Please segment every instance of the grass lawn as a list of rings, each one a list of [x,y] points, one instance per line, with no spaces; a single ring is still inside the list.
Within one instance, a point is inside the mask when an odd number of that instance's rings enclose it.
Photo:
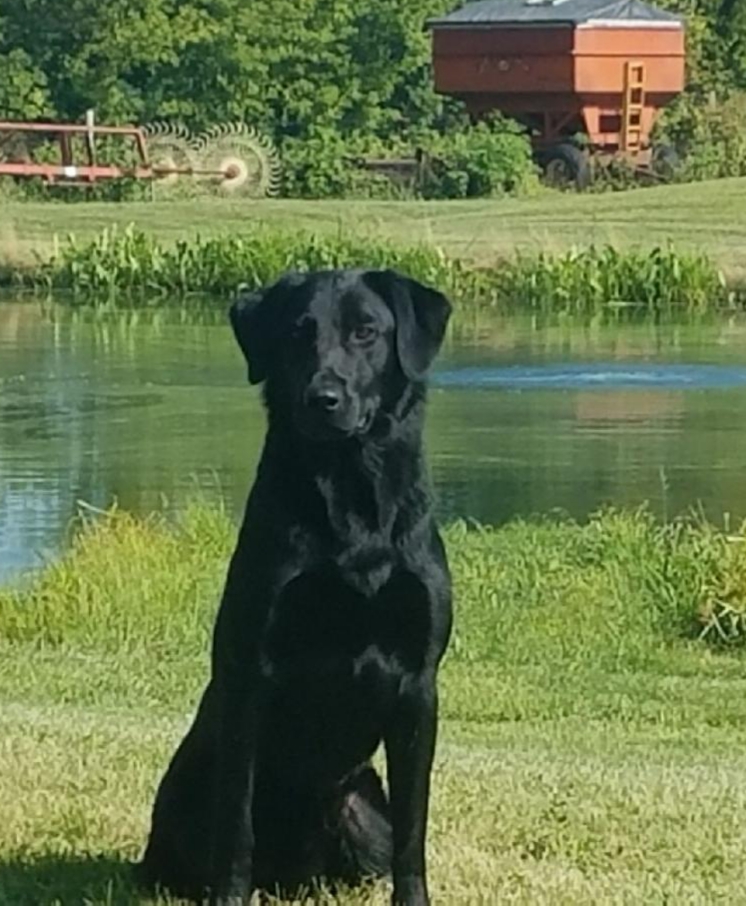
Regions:
[[[615,193],[581,195],[544,192],[535,198],[441,202],[283,201],[231,201],[209,200],[152,203],[94,204],[0,203],[0,265],[27,261],[34,253],[49,254],[54,234],[89,234],[113,223],[135,223],[166,238],[239,229],[247,224],[261,222],[289,228],[303,227],[316,231],[350,231],[410,244],[420,241],[433,242],[450,254],[484,263],[519,249],[559,251],[575,244],[655,245],[673,242],[677,247],[707,252],[731,275],[742,276],[746,270],[746,179],[676,186],[667,186]]]
[[[588,904],[736,904],[746,902],[746,675],[742,655],[713,650],[704,642],[682,640],[702,606],[745,574],[742,548],[705,529],[665,531],[641,515],[608,514],[581,528],[571,524],[514,524],[498,530],[468,532],[457,525],[446,532],[457,591],[457,630],[442,676],[442,729],[436,762],[429,848],[434,903],[545,906]],[[234,531],[219,511],[196,505],[176,527],[119,514],[79,537],[68,556],[42,573],[26,591],[0,593],[0,903],[26,906],[139,903],[125,864],[142,849],[154,787],[187,722],[205,678],[209,629]],[[388,903],[383,883],[368,898],[352,893],[337,900],[343,906]]]

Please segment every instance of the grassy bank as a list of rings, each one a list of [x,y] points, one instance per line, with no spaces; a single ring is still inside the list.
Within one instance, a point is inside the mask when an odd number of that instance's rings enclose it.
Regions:
[[[49,256],[54,236],[72,232],[85,239],[112,225],[132,223],[168,242],[200,234],[206,236],[245,230],[250,225],[264,224],[281,229],[307,229],[320,233],[353,235],[407,244],[423,242],[442,248],[447,255],[486,265],[519,251],[559,253],[575,246],[612,244],[621,249],[633,247],[651,248],[673,242],[681,251],[706,252],[731,278],[746,275],[746,179],[730,179],[709,183],[669,186],[598,195],[546,193],[535,198],[454,202],[227,201],[117,204],[95,203],[66,204],[4,203],[0,206],[0,265],[34,262],[36,254]]]
[[[582,526],[567,522],[515,523],[495,531],[452,526],[446,533],[457,593],[457,631],[442,675],[443,724],[436,768],[430,847],[435,902],[463,904],[640,904],[741,902],[746,855],[746,709],[740,616],[746,597],[746,547],[742,534],[729,537],[707,525],[681,522],[660,527],[643,513],[607,513]],[[119,514],[103,519],[78,535],[66,557],[46,569],[21,592],[0,592],[0,902],[22,906],[136,903],[124,862],[136,856],[142,843],[155,783],[186,723],[206,676],[209,631],[235,530],[219,510],[199,504],[176,525]],[[350,894],[338,900],[346,906],[364,901]],[[382,886],[369,902],[386,903]]]
[[[195,293],[230,296],[241,282],[252,289],[267,285],[286,271],[346,267],[395,268],[447,293],[464,310],[483,308],[576,314],[591,314],[608,307],[658,313],[700,312],[743,304],[746,297],[741,288],[731,287],[712,261],[703,255],[658,248],[647,251],[591,247],[554,256],[525,254],[480,268],[447,256],[430,244],[402,245],[380,240],[261,228],[237,234],[185,240],[166,245],[152,235],[130,225],[122,230],[113,228],[82,242],[73,236],[57,243],[50,259],[7,273],[8,282],[50,292],[63,291],[97,304],[120,300],[154,304]]]

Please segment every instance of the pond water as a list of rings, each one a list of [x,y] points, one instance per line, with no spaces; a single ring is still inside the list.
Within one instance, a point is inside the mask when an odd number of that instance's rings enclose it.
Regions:
[[[736,317],[674,324],[555,321],[544,325],[526,317],[469,317],[455,318],[455,330],[433,376],[427,432],[429,455],[442,518],[468,517],[495,525],[515,516],[561,510],[581,519],[603,504],[634,505],[647,501],[664,518],[698,505],[715,521],[746,518],[746,321]],[[221,494],[237,516],[251,482],[265,424],[257,390],[245,383],[245,368],[221,309],[205,308],[122,311],[97,311],[0,299],[0,582],[10,580],[58,553],[80,501],[99,508],[118,506],[139,513],[180,506],[198,491]]]

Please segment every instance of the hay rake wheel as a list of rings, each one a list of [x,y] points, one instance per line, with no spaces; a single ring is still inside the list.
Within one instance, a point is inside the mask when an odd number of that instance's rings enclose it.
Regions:
[[[171,192],[183,181],[184,172],[193,169],[196,164],[196,152],[194,139],[189,131],[182,125],[163,122],[153,122],[142,128],[146,139],[149,161],[155,172],[155,184],[159,193],[162,188]]]
[[[207,172],[208,185],[219,194],[252,197],[263,197],[276,195],[280,189],[281,169],[278,155],[272,141],[252,127],[239,122],[217,125],[207,130],[195,139],[195,151],[198,163],[197,170]]]
[[[11,133],[7,135],[0,133],[0,162],[25,162],[31,159],[30,143],[27,138],[21,135]]]

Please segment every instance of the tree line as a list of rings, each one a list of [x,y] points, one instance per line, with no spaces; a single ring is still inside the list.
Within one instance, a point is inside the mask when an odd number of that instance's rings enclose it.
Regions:
[[[430,38],[424,22],[455,8],[452,0],[127,0],[2,0],[0,7],[0,118],[79,120],[87,108],[94,107],[100,122],[144,122],[169,118],[199,129],[219,121],[242,120],[267,130],[274,138],[307,137],[320,129],[331,129],[344,136],[365,133],[379,137],[410,135],[441,126],[449,114],[449,102],[433,92],[430,64]],[[659,5],[686,15],[688,25],[690,86],[693,91],[720,92],[746,88],[746,4],[741,0],[657,0]]]
[[[440,16],[455,8],[459,0],[2,0],[0,7],[0,119],[80,121],[88,108],[94,108],[99,123],[144,123],[157,120],[180,122],[197,131],[220,122],[243,121],[262,130],[276,141],[285,160],[290,194],[343,194],[357,191],[341,162],[347,154],[394,152],[420,145],[468,162],[474,157],[457,133],[470,130],[459,103],[435,94],[432,81],[430,36],[425,26],[428,18]],[[713,128],[699,113],[704,104],[746,91],[746,0],[657,0],[657,5],[683,14],[687,19],[688,91],[671,116],[671,131],[679,142],[698,150]],[[478,173],[466,173],[467,165],[455,164],[456,175],[435,190],[444,194],[469,194],[477,183],[486,191],[517,191],[531,180],[529,144],[507,123],[498,140],[475,134],[491,161]],[[716,124],[721,148],[701,166],[702,175],[726,175],[733,172],[733,111]],[[737,130],[746,124],[746,105],[735,115]],[[738,167],[746,170],[746,147],[740,148]]]

